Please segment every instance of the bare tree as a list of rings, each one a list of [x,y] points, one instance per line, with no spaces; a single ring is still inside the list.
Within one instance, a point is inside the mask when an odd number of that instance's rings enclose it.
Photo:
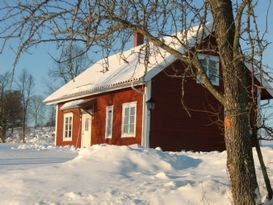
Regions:
[[[63,83],[67,83],[69,81],[73,79],[79,74],[86,68],[87,56],[86,52],[78,46],[73,44],[62,48],[60,56],[58,59],[52,57],[56,64],[55,68],[49,71],[49,76],[54,79],[62,79]]]
[[[22,110],[23,111],[22,118],[22,128],[23,132],[21,138],[22,142],[25,143],[25,138],[27,122],[31,97],[33,90],[34,84],[34,80],[33,76],[26,71],[27,70],[22,70],[22,71],[18,79],[17,85],[18,83],[18,89],[20,90],[21,94]]]
[[[16,63],[22,53],[31,47],[41,43],[50,42],[55,42],[60,46],[65,46],[75,42],[85,46],[84,52],[90,51],[90,48],[101,48],[106,57],[112,52],[125,50],[133,32],[137,32],[145,36],[147,45],[140,49],[146,51],[144,64],[149,65],[150,45],[157,47],[159,52],[168,53],[187,66],[182,76],[197,76],[207,90],[222,104],[224,111],[224,128],[227,153],[227,166],[231,182],[233,200],[234,204],[257,204],[260,199],[254,165],[251,142],[250,123],[252,105],[256,98],[254,96],[256,88],[254,83],[255,79],[254,73],[258,72],[265,77],[268,73],[262,69],[263,52],[266,46],[264,39],[265,35],[260,31],[256,21],[255,6],[258,2],[247,0],[232,1],[228,0],[212,0],[197,2],[192,0],[174,1],[170,0],[154,1],[79,0],[74,2],[58,0],[41,0],[37,1],[22,1],[18,3],[7,5],[1,10],[0,18],[3,25],[0,35],[4,46],[9,39],[20,38],[20,44],[18,45]],[[210,81],[199,59],[198,53],[213,52],[220,56],[224,91],[217,90]],[[246,62],[253,66],[252,89],[247,88]],[[208,31],[216,43],[216,47],[212,45],[202,46],[203,38]],[[192,34],[192,25],[197,25],[197,37],[191,41],[187,40]],[[206,23],[211,21],[213,29]],[[105,71],[107,71],[107,57],[106,59]],[[170,43],[165,39],[172,39]]]
[[[44,115],[44,111],[45,111],[43,102],[43,98],[42,96],[34,95],[35,96],[31,96],[30,103],[30,108],[29,113],[31,117],[34,121],[34,125],[35,129],[36,127],[41,125],[43,121],[45,116]]]
[[[46,126],[50,127],[54,127],[56,122],[54,121],[56,120],[55,117],[55,111],[56,113],[55,108],[55,106],[49,106],[48,109],[48,119],[46,123]]]

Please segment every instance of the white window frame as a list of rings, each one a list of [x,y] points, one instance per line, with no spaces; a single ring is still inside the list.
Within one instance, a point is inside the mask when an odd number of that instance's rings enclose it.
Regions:
[[[122,105],[122,122],[121,131],[122,135],[121,136],[122,138],[131,137],[136,137],[136,122],[137,116],[136,118],[137,114],[137,103],[135,100],[134,102],[124,103]],[[125,119],[125,109],[128,108],[129,108],[129,113],[128,122],[130,123],[126,123],[128,124],[128,131],[131,123],[130,122],[130,114],[132,106],[133,107],[135,108],[134,121],[134,128],[133,132],[129,132],[125,133],[124,131]]]
[[[112,104],[111,106],[107,106],[106,109],[106,119],[105,123],[106,121],[105,126],[105,138],[110,139],[108,138],[112,138],[113,126],[113,115],[114,117],[113,113],[114,111],[114,107]],[[107,132],[109,125],[108,121],[109,119],[109,113],[111,110],[111,123],[110,121],[111,125],[111,132],[109,135]]]
[[[70,113],[66,113],[64,114],[63,123],[63,141],[72,141],[73,129],[73,114],[71,111]],[[71,131],[70,129],[71,133],[71,136],[67,137],[66,136],[66,118],[71,118]]]
[[[207,67],[203,69],[206,73],[208,77],[212,84],[212,85],[219,86],[220,83],[219,82],[220,73],[219,70],[219,65],[220,59],[219,61],[219,56],[216,56],[204,54],[198,54],[198,59],[201,60],[206,60],[207,62],[206,61]],[[210,72],[209,65],[209,61],[214,61],[215,63],[216,75],[215,80],[212,81],[210,78]],[[201,76],[197,75],[196,80],[197,83],[202,83],[200,79],[200,77]],[[200,61],[201,65],[203,64]]]

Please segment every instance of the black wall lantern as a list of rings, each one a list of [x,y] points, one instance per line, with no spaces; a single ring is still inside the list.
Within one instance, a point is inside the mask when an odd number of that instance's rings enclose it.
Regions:
[[[150,121],[149,136],[149,147],[153,146],[152,145],[152,115],[151,115],[153,110],[155,109],[155,102],[153,98],[152,97],[147,101],[146,102],[148,111],[149,109],[150,115]]]
[[[153,111],[155,108],[155,102],[153,98],[151,97],[147,102],[146,100],[147,107],[149,111]]]

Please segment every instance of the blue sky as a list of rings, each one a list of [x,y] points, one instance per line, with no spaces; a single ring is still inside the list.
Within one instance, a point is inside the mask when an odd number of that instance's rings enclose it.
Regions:
[[[45,96],[49,95],[48,90],[46,83],[51,81],[48,76],[49,69],[52,69],[55,65],[53,61],[49,55],[49,53],[57,58],[59,56],[58,52],[53,44],[44,44],[37,47],[33,48],[27,53],[22,56],[16,68],[15,79],[19,75],[23,68],[25,69],[34,76],[35,80],[35,87],[34,94]],[[6,49],[2,55],[0,55],[0,74],[4,73],[4,72],[12,69],[12,65],[15,57],[14,52],[10,49]],[[261,32],[264,32],[265,26],[265,17],[268,6],[268,1],[259,1],[262,2],[259,6],[256,11],[256,15],[258,16],[258,21],[260,24]],[[270,10],[268,21],[268,33],[266,34],[266,38],[269,42],[273,42],[273,5],[271,5]],[[268,64],[269,66],[273,67],[273,45],[270,44],[264,55],[264,64]],[[98,57],[94,57],[90,60],[96,61]]]
[[[16,67],[15,72],[15,80],[24,68],[25,69],[34,76],[35,80],[35,94],[40,95],[46,95],[47,90],[46,86],[46,82],[49,81],[48,76],[49,69],[51,69],[54,65],[53,61],[48,54],[49,52],[54,55],[54,54],[57,55],[57,53],[54,49],[54,45],[40,45],[39,47],[30,49],[30,52],[26,53],[20,58],[19,62]],[[0,55],[0,74],[6,71],[11,71],[13,66],[15,56],[14,52],[10,49],[8,49],[4,51],[3,55]],[[16,86],[15,84],[14,82],[14,86]]]

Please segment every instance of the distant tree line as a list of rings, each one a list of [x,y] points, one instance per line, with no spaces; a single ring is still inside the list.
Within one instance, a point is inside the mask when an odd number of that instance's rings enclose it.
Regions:
[[[46,119],[46,108],[43,103],[43,97],[38,95],[34,95],[33,89],[35,84],[33,76],[25,70],[22,70],[21,74],[19,75],[18,79],[13,80],[13,76],[11,73],[7,72],[3,74],[0,74],[0,142],[4,143],[8,137],[6,133],[10,130],[12,133],[14,128],[21,128],[22,132],[20,136],[20,141],[25,142],[26,128],[30,125],[35,127],[47,125],[54,126],[54,122],[55,118],[49,115],[49,119]],[[50,115],[54,112],[50,111]]]
[[[3,74],[0,73],[0,142],[4,143],[7,138],[7,130],[13,132],[13,128],[21,128],[22,132],[19,140],[25,143],[26,129],[29,125],[34,126],[34,128],[41,126],[55,126],[55,107],[46,107],[43,103],[43,97],[39,95],[35,95],[33,90],[35,85],[34,78],[32,75],[23,69],[17,79],[13,80],[14,74],[7,72]],[[86,68],[88,56],[81,47],[71,44],[61,50],[59,58],[52,58],[57,66],[49,70],[49,76],[55,83],[49,83],[48,88],[50,93],[56,90],[58,86],[62,85],[73,79]],[[60,85],[56,84],[56,79],[60,81]]]

